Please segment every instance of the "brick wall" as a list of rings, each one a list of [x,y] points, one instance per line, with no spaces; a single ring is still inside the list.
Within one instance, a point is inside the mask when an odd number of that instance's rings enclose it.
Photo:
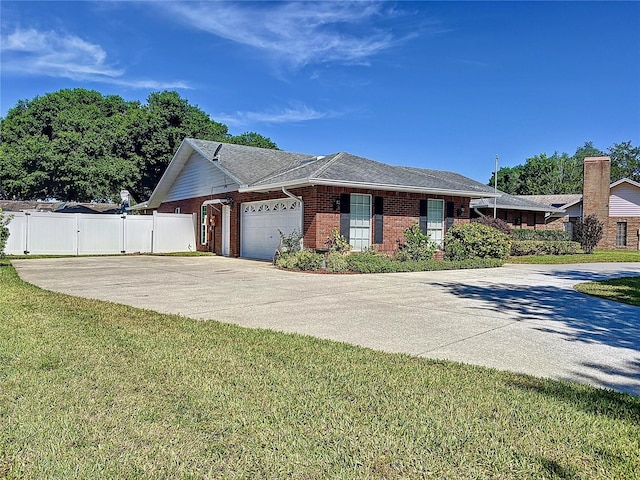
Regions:
[[[302,198],[304,203],[303,233],[305,247],[316,249],[325,248],[325,243],[332,230],[340,227],[340,215],[339,208],[334,208],[335,200],[339,199],[341,194],[357,193],[383,197],[383,243],[377,246],[381,252],[394,252],[403,240],[403,231],[420,219],[420,200],[432,198],[454,203],[454,211],[453,224],[469,222],[469,198],[437,195],[428,196],[414,193],[322,186],[295,188],[290,189],[291,193]],[[233,201],[230,213],[230,256],[240,256],[240,203],[283,198],[284,194],[280,191],[265,193],[241,193],[235,192],[211,196],[206,196],[163,203],[156,209],[162,213],[173,213],[177,207],[183,213],[196,213],[198,225],[197,238],[199,251],[212,251],[221,255],[222,238],[221,233],[221,205],[209,205],[207,215],[215,217],[215,226],[210,229],[206,244],[200,244],[200,207],[205,200],[231,198]]]
[[[638,230],[640,229],[640,217],[609,217],[609,221],[603,236],[603,240],[598,244],[598,248],[616,249],[639,250]],[[617,236],[617,226],[618,222],[625,222],[627,225],[626,246],[619,246],[616,244]]]
[[[610,175],[611,162],[609,157],[604,156],[600,157],[585,157],[584,162],[583,212],[583,218],[594,213],[603,224],[604,228],[604,235],[602,241],[598,244],[598,248],[607,248],[606,246],[611,244],[611,240],[615,245],[615,234],[612,240],[610,237],[609,220]],[[611,222],[615,226],[615,222]]]

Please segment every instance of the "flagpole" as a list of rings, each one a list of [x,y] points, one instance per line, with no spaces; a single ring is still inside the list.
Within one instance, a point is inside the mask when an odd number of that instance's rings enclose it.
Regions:
[[[498,162],[498,154],[496,154],[495,156],[495,160],[494,181],[494,194],[498,195],[497,194],[497,184]],[[494,207],[493,218],[496,219],[497,217],[497,197],[494,197]]]

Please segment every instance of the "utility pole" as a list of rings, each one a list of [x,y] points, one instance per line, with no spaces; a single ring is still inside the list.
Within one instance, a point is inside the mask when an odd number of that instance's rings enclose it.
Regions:
[[[496,154],[495,156],[495,160],[494,181],[494,194],[498,195],[497,194],[497,184],[498,162],[498,154]],[[493,218],[496,219],[497,217],[497,199],[498,198],[494,197],[494,207]]]

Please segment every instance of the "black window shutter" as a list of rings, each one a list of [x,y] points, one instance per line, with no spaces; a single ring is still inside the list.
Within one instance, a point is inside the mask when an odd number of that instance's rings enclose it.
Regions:
[[[341,194],[340,199],[340,234],[349,242],[350,220],[350,194]]]
[[[428,206],[427,200],[420,200],[420,218],[419,225],[422,232],[426,234],[427,230],[427,204]]]
[[[383,219],[383,197],[376,196],[374,199],[374,244],[383,244],[383,232],[384,228]]]
[[[446,217],[452,218],[453,216],[454,218],[454,202],[450,201],[446,202]]]

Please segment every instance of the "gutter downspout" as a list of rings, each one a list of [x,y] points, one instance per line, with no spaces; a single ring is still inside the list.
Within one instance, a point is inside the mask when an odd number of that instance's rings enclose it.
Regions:
[[[486,215],[480,212],[477,207],[474,207],[473,209],[475,213],[479,215],[480,218],[486,217]]]
[[[304,218],[304,202],[302,198],[295,195],[290,192],[283,185],[282,192],[288,197],[298,201],[301,203],[300,227],[301,241],[301,246],[300,244],[301,250],[304,246],[304,232],[303,228]]]

